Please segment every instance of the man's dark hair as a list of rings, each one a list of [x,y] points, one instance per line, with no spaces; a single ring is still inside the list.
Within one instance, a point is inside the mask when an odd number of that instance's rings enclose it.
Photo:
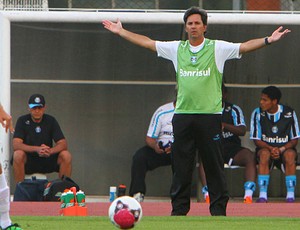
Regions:
[[[271,100],[277,99],[277,102],[278,104],[281,98],[281,94],[282,96],[280,89],[275,86],[269,86],[267,87],[262,90],[262,94],[264,94],[268,96]]]
[[[186,24],[187,20],[188,17],[194,14],[199,14],[201,17],[202,21],[204,25],[207,25],[207,12],[205,10],[198,7],[193,6],[193,7],[190,8],[185,11],[183,19],[185,24]]]

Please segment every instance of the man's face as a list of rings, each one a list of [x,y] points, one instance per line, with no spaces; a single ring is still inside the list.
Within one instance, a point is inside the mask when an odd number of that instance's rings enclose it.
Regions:
[[[31,109],[29,109],[31,116],[34,121],[40,121],[42,118],[45,111],[45,106],[43,107],[38,106],[36,107],[35,107]]]
[[[277,99],[273,99],[273,101],[270,97],[269,99],[269,96],[265,94],[261,94],[260,103],[260,108],[264,111],[266,111],[270,113],[274,113],[276,112],[278,107],[277,104]]]
[[[185,24],[185,29],[188,34],[189,39],[198,39],[203,37],[204,36],[204,32],[206,32],[206,30],[207,26],[203,24],[201,17],[199,14],[191,14],[187,19],[186,26]]]

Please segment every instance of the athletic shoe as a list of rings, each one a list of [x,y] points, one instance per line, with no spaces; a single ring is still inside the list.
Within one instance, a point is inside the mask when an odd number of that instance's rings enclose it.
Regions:
[[[247,204],[252,204],[252,197],[248,196],[247,195],[244,199],[244,203]]]
[[[205,203],[209,204],[210,203],[210,199],[209,195],[205,195]]]
[[[287,198],[286,201],[288,203],[294,203],[295,202],[295,198]]]
[[[3,229],[4,230],[24,230],[16,223],[14,224],[13,224]]]
[[[267,203],[267,199],[265,198],[258,198],[256,201],[256,203]]]
[[[144,200],[144,194],[139,192],[139,193],[134,194],[133,198],[137,200],[139,202],[143,202]]]

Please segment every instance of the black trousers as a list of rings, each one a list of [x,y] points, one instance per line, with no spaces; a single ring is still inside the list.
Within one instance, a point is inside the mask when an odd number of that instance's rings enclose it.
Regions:
[[[196,150],[198,150],[202,160],[209,190],[210,200],[210,211],[211,215],[226,215],[226,209],[229,198],[224,171],[224,164],[222,156],[221,131],[221,115],[215,114],[175,114],[172,121],[173,125],[174,141],[172,148],[172,159],[173,177],[171,189],[172,209],[171,215],[186,215],[190,209],[190,202],[192,175],[195,167],[195,162]]]
[[[137,193],[140,192],[144,194],[146,194],[146,185],[145,181],[146,173],[159,167],[171,165],[171,153],[169,154],[160,154],[156,153],[153,149],[147,146],[143,146],[145,147],[140,148],[135,154],[132,159],[131,174],[131,182],[129,191],[129,195],[132,196]]]

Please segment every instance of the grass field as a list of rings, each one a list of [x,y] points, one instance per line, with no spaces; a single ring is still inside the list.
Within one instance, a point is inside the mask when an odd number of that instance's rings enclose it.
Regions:
[[[157,230],[179,230],[210,229],[214,230],[223,229],[237,230],[244,229],[242,230],[264,229],[281,230],[298,229],[300,226],[300,218],[292,218],[264,217],[260,218],[252,217],[193,217],[190,216],[186,217],[173,217],[169,216],[159,217],[151,217],[145,216],[141,221],[134,229]],[[90,230],[105,230],[116,229],[109,220],[108,217],[64,217],[60,216],[58,217],[36,216],[13,216],[12,220],[20,225],[25,230],[62,230],[64,229],[81,230],[85,229]]]

